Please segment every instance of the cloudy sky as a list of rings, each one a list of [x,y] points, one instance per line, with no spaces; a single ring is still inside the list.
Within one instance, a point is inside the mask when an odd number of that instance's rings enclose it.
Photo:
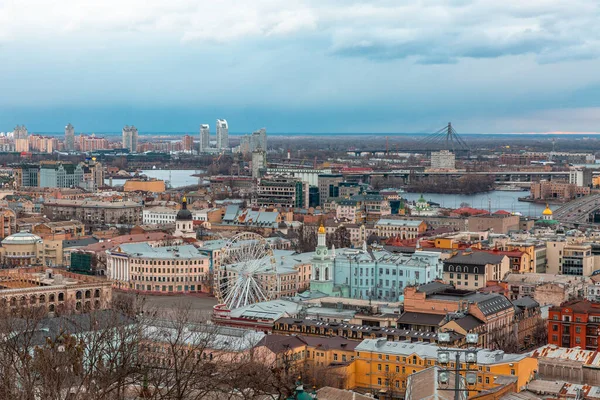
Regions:
[[[142,131],[197,132],[200,123],[208,122],[214,130],[215,118],[228,118],[231,132],[243,132],[264,126],[271,132],[433,132],[451,120],[459,132],[497,132],[600,131],[600,1],[594,0],[375,0],[367,2],[339,0],[0,0],[0,131],[12,130],[15,124],[26,124],[30,131],[59,131],[70,121],[78,132],[119,131],[124,124],[135,124]]]

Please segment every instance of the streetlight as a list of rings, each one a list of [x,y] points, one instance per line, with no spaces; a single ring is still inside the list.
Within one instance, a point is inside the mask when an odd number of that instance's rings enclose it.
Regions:
[[[441,369],[438,375],[438,380],[441,386],[439,390],[453,391],[455,400],[468,397],[468,393],[475,389],[469,388],[476,384],[477,380],[477,360],[479,337],[478,333],[467,333],[465,340],[467,348],[449,348],[450,336],[450,332],[440,332],[438,335],[438,344],[437,359]],[[454,373],[454,387],[450,387],[450,372]],[[451,354],[454,354],[454,367],[450,366]],[[462,357],[466,368],[461,368],[461,355]],[[461,384],[461,377],[466,383]]]

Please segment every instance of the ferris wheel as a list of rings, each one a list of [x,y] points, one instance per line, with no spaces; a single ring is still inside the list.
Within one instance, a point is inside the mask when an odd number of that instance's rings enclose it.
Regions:
[[[236,235],[229,240],[223,249],[221,262],[215,273],[215,294],[221,304],[226,304],[229,310],[272,299],[277,287],[277,278],[275,261],[270,244],[260,235],[249,232],[245,232]]]

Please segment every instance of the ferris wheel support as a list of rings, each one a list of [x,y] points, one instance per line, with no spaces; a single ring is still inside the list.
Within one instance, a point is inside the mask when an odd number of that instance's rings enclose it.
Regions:
[[[268,300],[273,298],[274,290],[271,277],[277,278],[275,262],[272,249],[268,242],[260,235],[249,232],[244,232],[231,238],[223,249],[222,265],[215,270],[215,293],[220,303],[225,304],[229,310]]]

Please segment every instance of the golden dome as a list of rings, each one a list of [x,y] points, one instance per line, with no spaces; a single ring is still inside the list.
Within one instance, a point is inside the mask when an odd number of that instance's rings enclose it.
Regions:
[[[553,214],[552,210],[548,207],[548,204],[546,204],[546,207],[542,214],[545,215],[553,215]]]
[[[322,223],[321,224],[318,230],[319,235],[320,234],[325,234],[326,232],[326,231]]]

